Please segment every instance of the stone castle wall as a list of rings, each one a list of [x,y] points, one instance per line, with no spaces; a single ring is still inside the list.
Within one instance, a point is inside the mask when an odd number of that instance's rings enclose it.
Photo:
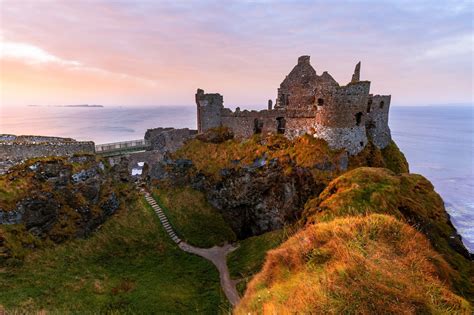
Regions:
[[[370,140],[378,147],[383,148],[389,144],[391,140],[391,133],[388,124],[390,104],[391,100],[391,96],[382,95],[378,95],[372,96],[371,94],[367,107],[367,118],[366,125],[367,135]]]
[[[370,81],[360,81],[360,61],[356,66],[350,83],[342,87],[326,71],[319,76],[309,62],[309,56],[301,56],[293,69],[284,79],[277,91],[276,107],[272,109],[270,100],[268,110],[250,111],[238,109],[234,112],[223,106],[223,97],[219,94],[205,94],[203,90],[199,89],[196,95],[196,100],[198,112],[198,131],[202,132],[210,128],[225,126],[233,130],[236,137],[246,138],[258,133],[283,133],[287,138],[292,138],[306,134],[310,134],[315,137],[325,139],[332,149],[345,149],[351,154],[356,154],[362,150],[370,139],[378,148],[383,148],[388,145],[391,139],[390,130],[388,126],[388,115],[390,103],[390,96],[370,95]]]
[[[202,132],[211,128],[219,127],[221,124],[221,111],[224,107],[223,106],[223,96],[217,93],[209,94],[204,94],[204,90],[198,89],[196,96],[197,112],[198,128],[198,132]]]
[[[89,142],[47,143],[25,143],[21,144],[17,143],[8,143],[0,142],[0,160],[22,160],[39,157],[58,156],[71,156],[80,153],[84,153],[95,154],[95,149],[94,142]]]
[[[55,156],[72,156],[75,154],[95,154],[95,146],[93,141],[76,141],[69,138],[30,136],[0,135],[0,173],[4,173],[7,169],[16,164],[28,159],[33,158]]]
[[[148,129],[145,134],[144,139],[150,142],[150,150],[157,151],[162,153],[169,152],[174,152],[178,149],[183,145],[185,141],[189,140],[197,134],[197,130],[191,130],[187,128],[178,129],[172,128],[156,128],[152,129]]]

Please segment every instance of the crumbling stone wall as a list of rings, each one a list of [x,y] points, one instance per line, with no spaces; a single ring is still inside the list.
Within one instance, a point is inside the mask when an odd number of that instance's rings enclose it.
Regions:
[[[94,142],[90,141],[75,141],[75,139],[54,137],[31,136],[0,135],[0,160],[21,160],[38,157],[59,156],[71,156],[78,153],[95,153],[95,149]]]
[[[187,128],[178,129],[172,128],[156,128],[152,129],[149,129],[146,131],[144,139],[149,141],[151,150],[158,151],[162,153],[169,152],[174,152],[178,149],[183,145],[185,141],[193,137],[197,134],[197,130],[191,130]]]
[[[210,128],[221,126],[226,126],[233,130],[236,137],[246,138],[258,133],[281,133],[290,138],[296,137],[307,133],[319,138],[325,139],[333,149],[345,149],[351,154],[356,154],[362,150],[370,138],[377,147],[384,148],[391,140],[390,130],[388,126],[388,114],[390,102],[390,96],[370,95],[370,81],[360,81],[360,61],[356,66],[350,82],[344,86],[340,86],[329,73],[324,72],[319,76],[311,65],[309,56],[300,56],[297,64],[285,78],[278,89],[275,108],[268,106],[268,110],[256,111],[241,111],[238,107],[235,112],[223,106],[223,100],[221,94],[206,94],[200,88],[195,95],[198,109],[198,131],[202,132]]]
[[[95,146],[93,141],[75,141],[75,139],[54,137],[28,136],[0,135],[0,173],[6,172],[10,167],[25,160],[32,158],[56,156],[72,156],[75,154],[95,154]]]
[[[38,157],[61,156],[72,156],[75,154],[84,153],[95,154],[94,142],[82,142],[60,143],[41,143],[9,144],[0,142],[0,159],[9,160],[7,159],[16,160],[21,160]]]
[[[391,139],[391,134],[390,129],[388,126],[389,111],[390,107],[391,96],[376,95],[374,96],[370,95],[366,111],[367,115],[366,126],[367,136],[377,147],[384,148],[390,143]]]
[[[221,110],[224,108],[223,103],[223,96],[217,93],[213,94],[205,94],[202,89],[198,89],[196,95],[197,112],[198,128],[198,132],[200,133],[211,128],[213,128],[221,126]]]

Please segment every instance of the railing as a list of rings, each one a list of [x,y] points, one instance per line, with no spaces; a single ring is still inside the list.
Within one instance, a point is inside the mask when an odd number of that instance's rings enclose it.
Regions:
[[[135,140],[119,142],[102,144],[99,144],[95,146],[96,153],[100,154],[104,153],[108,153],[126,151],[134,151],[143,150],[147,149],[150,145],[150,142],[146,140],[142,139],[138,140]]]

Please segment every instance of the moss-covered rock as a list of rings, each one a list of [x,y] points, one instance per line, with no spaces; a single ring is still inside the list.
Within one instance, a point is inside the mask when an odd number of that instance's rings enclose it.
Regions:
[[[377,167],[386,168],[391,170],[396,173],[409,173],[409,166],[407,161],[403,153],[399,149],[395,142],[392,140],[387,147],[380,149],[378,148],[370,142],[366,146],[359,154],[349,157],[349,169],[353,169],[359,167],[365,166],[372,167]]]
[[[24,252],[22,248],[37,248],[44,240],[59,243],[72,238],[87,236],[120,207],[121,199],[125,198],[129,193],[125,183],[115,181],[107,166],[93,155],[77,155],[69,158],[45,158],[30,160],[23,164],[16,166],[6,174],[0,176],[0,193],[2,197],[0,204],[0,242],[2,246],[3,260],[10,258],[20,258]],[[31,238],[38,238],[33,242]]]

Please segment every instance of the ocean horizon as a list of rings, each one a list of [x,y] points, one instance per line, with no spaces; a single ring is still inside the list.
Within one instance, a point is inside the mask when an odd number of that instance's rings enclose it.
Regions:
[[[474,133],[473,106],[448,105],[424,106],[392,106],[390,111],[389,124],[393,138],[406,157],[410,166],[410,172],[420,174],[428,178],[442,198],[456,228],[463,238],[464,243],[470,252],[474,252]],[[68,137],[78,140],[91,140],[98,144],[138,139],[142,139],[147,129],[161,127],[189,128],[196,129],[196,109],[194,105],[188,106],[169,106],[143,107],[121,106],[89,107],[28,106],[20,107],[4,107],[0,109],[0,133]]]

